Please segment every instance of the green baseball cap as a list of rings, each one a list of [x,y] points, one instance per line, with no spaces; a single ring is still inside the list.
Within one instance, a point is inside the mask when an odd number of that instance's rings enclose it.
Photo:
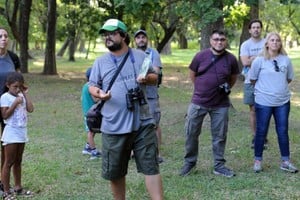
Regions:
[[[108,31],[114,31],[118,29],[120,29],[125,32],[127,32],[127,28],[125,24],[121,21],[117,19],[110,19],[108,20],[107,20],[101,28],[100,27],[99,34],[105,33],[103,32]]]

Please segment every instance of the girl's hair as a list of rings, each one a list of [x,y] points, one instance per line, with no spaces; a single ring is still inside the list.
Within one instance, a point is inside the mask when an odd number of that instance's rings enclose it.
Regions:
[[[264,58],[269,59],[270,59],[271,55],[270,56],[268,49],[270,48],[267,46],[268,42],[272,36],[277,36],[279,38],[280,42],[280,48],[278,50],[278,54],[287,55],[286,51],[284,49],[282,44],[282,40],[280,36],[277,32],[272,32],[268,33],[266,37],[264,46],[263,50],[261,54]]]
[[[6,34],[9,34],[7,29],[1,26],[0,25],[0,30],[4,30],[8,33]]]
[[[9,85],[14,83],[17,82],[24,84],[24,78],[22,74],[18,72],[10,72],[7,76],[6,83]]]

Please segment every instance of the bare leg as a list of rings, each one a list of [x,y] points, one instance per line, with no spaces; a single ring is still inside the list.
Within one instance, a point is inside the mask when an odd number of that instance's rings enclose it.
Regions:
[[[93,133],[89,131],[87,135],[88,142],[90,146],[90,148],[94,149],[95,147],[95,143],[94,139],[95,133]]]
[[[5,159],[5,152],[4,154],[5,149],[3,145],[2,146],[2,141],[1,143],[1,171],[2,171]]]
[[[19,143],[21,144],[17,144],[17,152],[15,162],[13,166],[13,172],[15,184],[15,190],[21,189],[22,187],[21,181],[22,167],[22,158],[24,150],[25,144],[26,143]]]
[[[14,164],[16,156],[16,154],[17,144],[9,144],[4,146],[5,152],[4,150],[5,156],[5,160],[4,160],[2,169],[1,174],[2,181],[4,189],[4,192],[9,192],[10,179],[10,175],[11,169]]]
[[[145,175],[145,182],[148,193],[149,193],[152,200],[162,200],[163,198],[163,194],[162,183],[160,174],[156,175]]]
[[[125,197],[125,187],[126,189],[125,182],[126,181],[125,177],[120,178],[122,179],[114,180],[110,181],[112,191],[114,199],[115,200],[123,200],[127,199]]]

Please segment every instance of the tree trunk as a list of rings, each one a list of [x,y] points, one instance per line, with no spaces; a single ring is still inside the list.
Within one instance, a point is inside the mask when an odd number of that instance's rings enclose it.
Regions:
[[[19,20],[20,26],[19,24],[20,30],[20,53],[21,71],[23,73],[28,73],[28,36],[29,26],[30,14],[31,10],[32,0],[22,0],[20,6],[20,22]]]
[[[80,39],[79,44],[79,49],[78,49],[80,53],[82,53],[86,52],[85,45],[86,41],[84,39]]]
[[[167,7],[168,11],[168,23],[158,15],[155,15],[153,21],[159,23],[163,29],[165,34],[164,33],[164,37],[159,43],[158,40],[158,36],[157,39],[156,43],[157,45],[157,50],[160,54],[162,52],[166,44],[167,45],[169,43],[173,35],[176,30],[177,26],[179,22],[179,18],[175,12],[174,11],[174,10],[170,3]],[[166,54],[166,49],[165,52]],[[171,0],[167,0],[169,1]]]
[[[157,50],[159,53],[163,50],[164,46],[168,43],[176,30],[176,26],[175,23],[173,27],[173,25],[165,29],[164,30],[165,34],[163,39],[158,43]]]
[[[89,39],[88,43],[88,47],[86,51],[86,55],[85,59],[88,59],[89,52],[90,50],[91,40]]]
[[[69,45],[69,38],[67,38],[59,51],[58,50],[57,56],[62,57],[63,57],[64,54],[66,50]]]
[[[167,55],[171,55],[172,51],[171,53],[171,43],[172,39],[170,37],[170,41],[169,39],[168,43],[166,43],[161,51],[161,54]]]
[[[224,28],[224,23],[223,18],[221,15],[216,21],[209,24],[205,27],[201,29],[201,33],[200,48],[202,50],[210,47],[210,36],[214,29],[215,30],[223,30]],[[223,10],[223,1],[215,0],[214,6],[218,9],[221,10]]]
[[[19,0],[15,0],[13,4],[13,8],[11,9],[10,7],[12,2],[11,0],[6,0],[5,5],[5,15],[8,23],[11,29],[12,33],[14,37],[18,44],[19,42],[20,44],[20,36],[17,24],[17,16],[19,8]],[[13,13],[9,13],[11,10],[13,11],[11,12]]]
[[[47,37],[45,53],[45,60],[43,74],[52,75],[53,75],[57,74],[56,63],[55,44],[56,44],[55,40],[56,36],[56,24],[57,18],[56,9],[57,3],[56,5],[56,0],[48,0],[48,12],[47,17],[48,15],[47,33]]]
[[[75,54],[76,44],[74,36],[69,42],[69,61],[75,62]]]
[[[188,43],[186,38],[184,34],[178,34],[179,36],[179,42],[178,40],[179,44],[179,49],[187,49],[188,47]]]
[[[250,37],[250,35],[248,27],[249,24],[252,19],[258,19],[259,15],[259,6],[258,8],[259,3],[258,0],[256,0],[250,5],[250,9],[249,18],[245,18],[244,22],[243,20],[243,25],[242,32],[240,38],[239,50],[238,55],[240,54],[240,47],[242,43]],[[239,57],[239,61],[240,69],[242,68],[242,65]]]
[[[241,36],[240,37],[240,45],[246,40],[250,37],[250,32],[249,34],[248,26],[251,20],[254,19],[258,19],[259,15],[258,0],[256,0],[256,3],[254,3],[251,5],[250,6],[250,12],[249,14],[250,18],[246,18],[243,23],[243,27]]]

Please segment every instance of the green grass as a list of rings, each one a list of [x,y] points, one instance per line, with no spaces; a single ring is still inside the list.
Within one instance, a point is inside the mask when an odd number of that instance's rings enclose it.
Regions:
[[[163,136],[162,154],[166,162],[160,165],[163,182],[165,200],[231,199],[279,199],[300,199],[300,193],[299,174],[293,174],[285,173],[279,170],[279,151],[273,121],[270,127],[269,134],[269,149],[264,152],[264,169],[262,173],[256,174],[252,171],[253,157],[253,152],[250,148],[251,135],[248,123],[248,108],[242,102],[242,80],[238,81],[232,91],[231,98],[235,109],[231,109],[226,153],[227,165],[235,170],[237,176],[231,179],[216,176],[212,174],[212,159],[211,140],[208,117],[204,123],[199,146],[199,159],[196,169],[188,176],[183,178],[177,175],[183,163],[184,147],[184,118],[192,93],[192,87],[188,77],[188,65],[197,50],[174,50],[172,56],[162,56],[164,67],[164,80],[160,90],[162,115],[161,124]],[[86,137],[83,127],[80,103],[80,97],[81,87],[84,83],[84,74],[86,67],[93,63],[93,59],[86,60],[82,57],[74,63],[67,62],[65,57],[58,60],[58,76],[44,76],[39,74],[42,70],[41,60],[37,59],[30,63],[30,73],[24,75],[30,86],[30,94],[35,106],[35,112],[29,115],[29,131],[30,141],[26,146],[23,162],[23,185],[36,193],[32,199],[44,200],[53,199],[66,199],[75,200],[98,199],[103,200],[112,199],[109,182],[101,178],[101,159],[90,161],[87,156],[80,155],[85,142]],[[300,109],[299,82],[300,72],[298,68],[300,64],[299,51],[294,51],[292,55],[296,74],[296,79],[291,86],[293,93],[290,120],[290,130],[291,156],[296,166],[300,167],[300,161],[299,157],[300,149],[299,125]],[[131,161],[127,178],[127,199],[134,200],[150,199],[144,185],[143,175],[136,173],[135,163]],[[96,143],[100,147],[101,135],[96,135]]]

